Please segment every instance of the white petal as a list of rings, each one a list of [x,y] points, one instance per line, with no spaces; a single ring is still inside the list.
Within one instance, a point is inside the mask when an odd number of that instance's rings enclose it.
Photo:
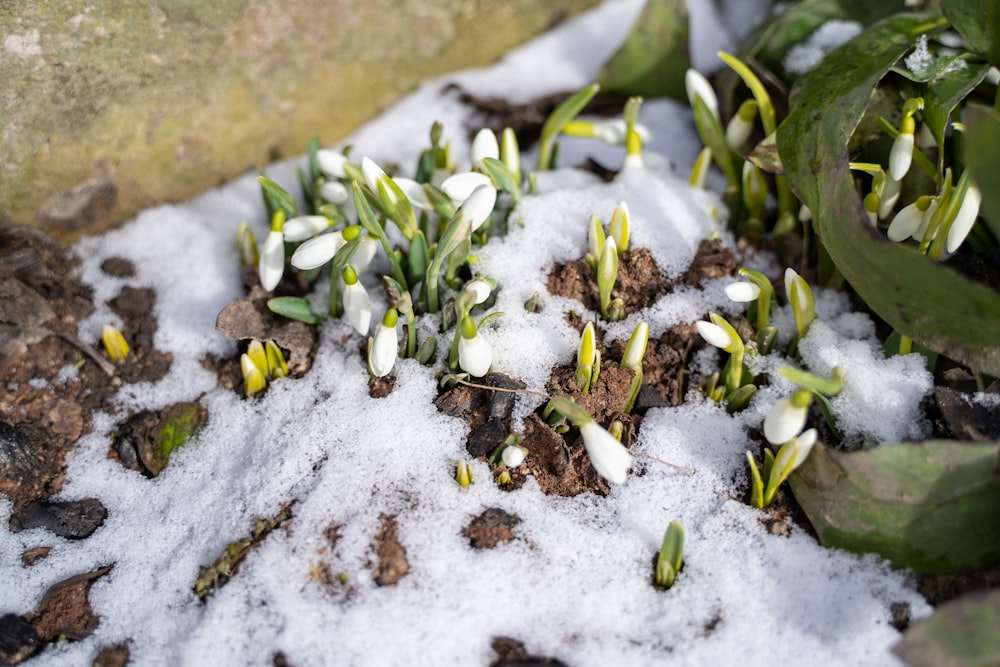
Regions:
[[[328,233],[310,239],[297,248],[293,254],[291,260],[292,265],[302,270],[310,270],[321,266],[332,259],[345,242],[340,232]]]
[[[477,188],[486,185],[492,186],[492,182],[489,177],[484,174],[473,172],[464,172],[448,177],[441,185],[441,189],[453,200],[458,203],[465,202]]]
[[[262,287],[268,291],[273,291],[280,281],[283,273],[284,265],[284,240],[282,232],[271,231],[265,241],[259,257],[259,275]]]
[[[375,255],[380,244],[376,239],[370,236],[363,236],[357,248],[351,258],[350,263],[359,274],[365,271],[370,264]]]
[[[913,233],[912,236],[913,240],[921,241],[927,231],[930,221],[934,214],[939,203],[939,198],[933,197],[927,210],[924,213],[919,226]]]
[[[494,132],[488,128],[482,128],[476,135],[472,143],[471,150],[471,159],[473,166],[480,166],[483,159],[487,157],[499,159],[499,146],[497,138]]]
[[[338,181],[328,181],[322,185],[319,193],[321,198],[326,201],[337,205],[341,205],[347,202],[350,197],[346,187]]]
[[[345,316],[349,322],[360,335],[367,335],[369,329],[371,316],[371,302],[366,290],[360,282],[344,286],[343,301]]]
[[[919,210],[915,202],[900,210],[892,220],[887,230],[887,235],[889,239],[895,242],[901,242],[912,236],[920,226],[924,216],[924,212]]]
[[[493,349],[478,332],[473,338],[469,339],[457,333],[460,337],[458,345],[459,364],[462,369],[474,377],[483,377],[489,372],[493,359]]]
[[[369,367],[374,377],[384,377],[390,373],[398,355],[398,344],[396,328],[380,324],[369,351]]]
[[[722,328],[712,322],[704,321],[699,321],[694,324],[698,332],[705,341],[714,346],[725,350],[730,346],[732,342],[727,332]]]
[[[607,431],[593,421],[584,423],[580,427],[580,431],[583,438],[585,447],[595,470],[605,479],[611,482],[619,484],[626,482],[627,474],[632,462],[632,456],[624,446]]]
[[[525,451],[522,447],[514,445],[506,446],[501,455],[501,458],[505,466],[509,468],[517,468],[523,463],[525,456]]]
[[[282,231],[285,242],[295,242],[304,241],[313,237],[320,233],[329,227],[330,221],[325,216],[317,215],[299,216],[286,221],[283,226]]]
[[[807,458],[817,440],[817,433],[816,429],[808,429],[796,438],[794,452],[795,455],[791,465],[791,471],[800,466]]]
[[[462,205],[460,209],[461,213],[471,222],[471,231],[478,229],[489,217],[495,205],[497,197],[497,190],[490,184],[488,185],[481,185],[472,192]]]
[[[688,69],[685,75],[685,83],[687,95],[690,103],[693,108],[696,95],[701,98],[716,117],[719,116],[717,98],[713,88],[706,78],[699,71],[692,69]]]
[[[375,193],[378,193],[378,182],[381,177],[385,176],[385,172],[371,159],[366,156],[362,158],[361,165],[362,173],[366,183]]]
[[[471,292],[475,295],[474,304],[476,305],[484,303],[488,299],[492,289],[490,283],[485,280],[479,279],[471,281],[465,285],[464,289]]]
[[[901,194],[901,183],[889,177],[886,181],[884,187],[882,196],[879,201],[878,216],[879,219],[885,219],[891,213]]]
[[[778,401],[769,412],[765,419],[763,427],[765,438],[772,444],[781,445],[796,437],[802,430],[806,423],[808,407],[797,407],[793,405],[790,398],[785,398]]]
[[[396,177],[392,180],[398,185],[412,205],[423,210],[432,210],[433,207],[427,196],[422,184],[412,179],[401,177]]]
[[[901,181],[908,171],[912,161],[912,156],[914,145],[914,135],[911,133],[899,133],[896,138],[891,149],[889,159],[889,171],[891,178],[897,181]]]
[[[760,294],[760,288],[754,283],[740,281],[731,283],[724,288],[726,294],[729,299],[735,302],[742,303],[750,302],[756,300]]]
[[[611,145],[624,145],[626,137],[626,125],[623,119],[613,119],[606,121],[598,121],[593,124],[593,137]]]
[[[347,157],[337,151],[326,149],[322,149],[316,152],[316,157],[320,170],[329,177],[334,178],[346,178],[346,173],[344,166],[348,161]]]
[[[726,127],[725,136],[727,144],[732,151],[739,151],[750,136],[753,128],[753,122],[745,120],[738,114],[734,116]]]
[[[981,202],[981,193],[976,186],[970,185],[959,210],[949,230],[946,242],[946,248],[949,253],[955,252],[970,232],[977,218]]]

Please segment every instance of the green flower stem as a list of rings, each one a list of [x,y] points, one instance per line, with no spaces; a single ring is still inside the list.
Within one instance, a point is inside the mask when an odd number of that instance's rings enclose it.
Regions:
[[[355,179],[352,183],[353,196],[356,209],[358,213],[359,221],[369,233],[379,240],[388,258],[394,279],[405,289],[409,289],[409,284],[400,262],[394,252],[391,244],[382,227],[376,220],[373,212],[363,192],[359,181]]]

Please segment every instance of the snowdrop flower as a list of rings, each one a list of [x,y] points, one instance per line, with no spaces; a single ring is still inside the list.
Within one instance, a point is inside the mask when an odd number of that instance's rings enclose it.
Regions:
[[[615,240],[619,255],[628,249],[628,244],[630,231],[630,227],[629,223],[630,219],[629,210],[626,202],[621,201],[619,205],[615,208],[609,225],[609,235]]]
[[[789,475],[805,461],[810,453],[817,439],[817,433],[815,429],[810,429],[781,446],[772,465],[763,495],[763,507],[770,505],[780,485],[787,479]]]
[[[478,278],[465,283],[464,290],[474,294],[473,305],[478,305],[483,303],[488,299],[493,287],[488,280]]]
[[[507,167],[513,176],[516,183],[521,184],[521,165],[519,145],[516,135],[511,127],[506,127],[502,133],[500,150],[501,160]]]
[[[732,327],[719,316],[714,313],[709,313],[713,321],[699,321],[695,323],[696,329],[703,339],[710,344],[731,353],[735,350],[742,348],[742,341]],[[717,318],[729,326],[724,326],[715,319]]]
[[[576,119],[567,124],[563,131],[565,135],[597,139],[607,144],[620,146],[626,144],[627,132],[627,127],[624,119],[619,118],[592,121]],[[649,129],[644,125],[636,123],[633,128],[643,142],[648,142],[651,137]]]
[[[798,337],[802,338],[807,334],[808,330],[815,318],[815,310],[814,299],[811,289],[806,281],[793,269],[788,267],[784,275],[784,284],[788,301],[792,309],[794,319],[796,326]]]
[[[401,177],[397,177],[393,179],[396,184],[403,192],[412,205],[424,210],[433,210],[433,206],[427,196],[422,184],[412,179]]]
[[[378,250],[379,245],[379,241],[371,236],[363,236],[360,241],[350,260],[356,271],[360,273],[364,272],[370,264]]]
[[[368,367],[371,374],[375,377],[384,377],[391,372],[398,355],[398,344],[396,327],[398,320],[398,311],[394,308],[390,308],[385,314],[374,337],[370,340],[368,352]]]
[[[737,281],[729,284],[723,289],[730,300],[739,303],[746,303],[754,301],[760,296],[761,291],[759,286],[750,282]]]
[[[362,158],[361,164],[362,174],[367,185],[375,193],[379,192],[378,184],[380,179],[387,176],[384,171],[379,165],[366,156]]]
[[[914,146],[914,137],[915,123],[912,117],[905,116],[901,124],[900,131],[893,143],[889,158],[889,174],[893,180],[900,181],[907,173],[911,165]]]
[[[714,90],[706,78],[699,71],[692,69],[688,69],[685,75],[685,86],[690,105],[694,107],[695,99],[699,96],[717,118],[719,115],[717,98]]]
[[[597,261],[601,254],[605,240],[605,235],[602,223],[599,217],[592,214],[589,221],[588,230],[588,246],[590,255],[594,258],[595,266]]]
[[[347,177],[345,166],[348,162],[348,158],[338,151],[327,149],[322,149],[316,152],[316,158],[319,168],[327,177],[338,179]]]
[[[482,128],[476,135],[473,140],[471,147],[471,162],[474,168],[482,168],[482,160],[487,157],[495,159],[500,159],[500,147],[495,133],[490,128]]]
[[[725,136],[727,144],[732,151],[739,151],[749,138],[753,128],[753,124],[758,112],[758,107],[756,101],[751,99],[744,101],[726,127]]]
[[[113,325],[108,324],[103,327],[102,334],[102,342],[106,351],[112,362],[119,363],[125,360],[130,352],[130,348],[121,331]]]
[[[897,202],[901,193],[901,185],[900,181],[895,180],[888,176],[885,181],[882,194],[879,201],[878,214],[878,219],[885,219],[891,213]]]
[[[459,208],[461,214],[471,222],[471,231],[475,231],[484,224],[492,212],[497,199],[497,191],[491,184],[477,186]]]
[[[920,197],[914,202],[900,210],[894,217],[887,230],[887,237],[894,242],[900,242],[912,237],[916,238],[916,234],[923,224],[924,219],[927,213],[931,209],[932,197],[925,195]]]
[[[632,462],[632,456],[625,447],[606,430],[592,419],[579,426],[586,450],[594,468],[602,477],[612,483],[621,484],[626,481],[628,471]]]
[[[596,337],[594,324],[592,321],[587,323],[583,331],[577,353],[577,364],[575,374],[577,388],[584,393],[588,393],[590,388],[599,376],[600,371],[601,357],[596,344]]]
[[[522,464],[525,458],[525,449],[516,445],[509,445],[502,451],[501,458],[505,466],[509,468],[517,468]]]
[[[267,291],[272,291],[276,288],[282,277],[284,268],[284,247],[283,226],[285,214],[280,208],[274,215],[271,229],[260,253],[258,268],[259,276],[262,287]]]
[[[345,185],[337,181],[328,181],[321,186],[319,194],[322,199],[339,206],[344,204],[349,200],[350,195]]]
[[[471,317],[466,316],[461,323],[460,338],[458,344],[459,367],[474,377],[483,377],[489,372],[493,359],[493,349],[485,339],[479,334],[475,324]]]
[[[465,202],[477,188],[485,185],[492,187],[492,182],[488,176],[484,174],[476,172],[464,172],[448,177],[441,185],[441,190],[445,192],[456,204],[461,204]]]
[[[649,328],[646,322],[640,321],[636,326],[627,344],[620,363],[621,367],[635,370],[642,373],[642,361],[647,347]]]
[[[805,425],[809,408],[813,400],[811,392],[804,390],[798,390],[789,397],[779,400],[770,410],[764,421],[763,427],[765,438],[772,444],[781,445],[793,439],[801,432]]]
[[[330,219],[321,215],[310,215],[308,216],[299,216],[286,221],[283,226],[283,230],[284,240],[291,243],[304,241],[313,237],[326,230],[333,223]]]
[[[317,236],[300,245],[292,255],[291,262],[294,267],[303,270],[309,270],[317,268],[331,260],[345,243],[342,232],[338,231]]]
[[[344,315],[353,328],[361,335],[367,335],[369,329],[371,316],[371,302],[367,291],[359,281],[356,271],[351,265],[346,265],[343,271],[343,276],[345,283],[343,294]]]
[[[982,197],[980,191],[976,185],[970,183],[961,205],[949,229],[946,241],[946,250],[950,253],[955,252],[968,235],[972,228],[978,215]]]
[[[241,354],[240,363],[245,385],[246,396],[252,396],[263,390],[266,386],[266,380],[262,372],[246,353]]]

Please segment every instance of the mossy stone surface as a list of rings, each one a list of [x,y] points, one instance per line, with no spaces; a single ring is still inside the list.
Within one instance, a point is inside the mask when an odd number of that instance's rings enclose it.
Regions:
[[[121,3],[104,0],[87,3],[46,3],[0,0],[0,146],[2,150],[0,223],[33,225],[66,240],[112,227],[147,206],[184,199],[280,157],[303,152],[309,137],[317,134],[326,143],[335,142],[423,79],[465,67],[482,65],[596,0],[553,0],[549,2],[474,0],[373,0],[237,0],[223,3],[195,0],[148,3]]]

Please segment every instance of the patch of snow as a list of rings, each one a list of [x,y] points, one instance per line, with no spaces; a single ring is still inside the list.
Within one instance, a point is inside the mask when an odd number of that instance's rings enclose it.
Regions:
[[[824,56],[861,33],[863,26],[858,22],[833,19],[828,21],[815,31],[807,40],[792,47],[787,53],[783,62],[784,69],[791,74],[803,74],[815,67]]]

